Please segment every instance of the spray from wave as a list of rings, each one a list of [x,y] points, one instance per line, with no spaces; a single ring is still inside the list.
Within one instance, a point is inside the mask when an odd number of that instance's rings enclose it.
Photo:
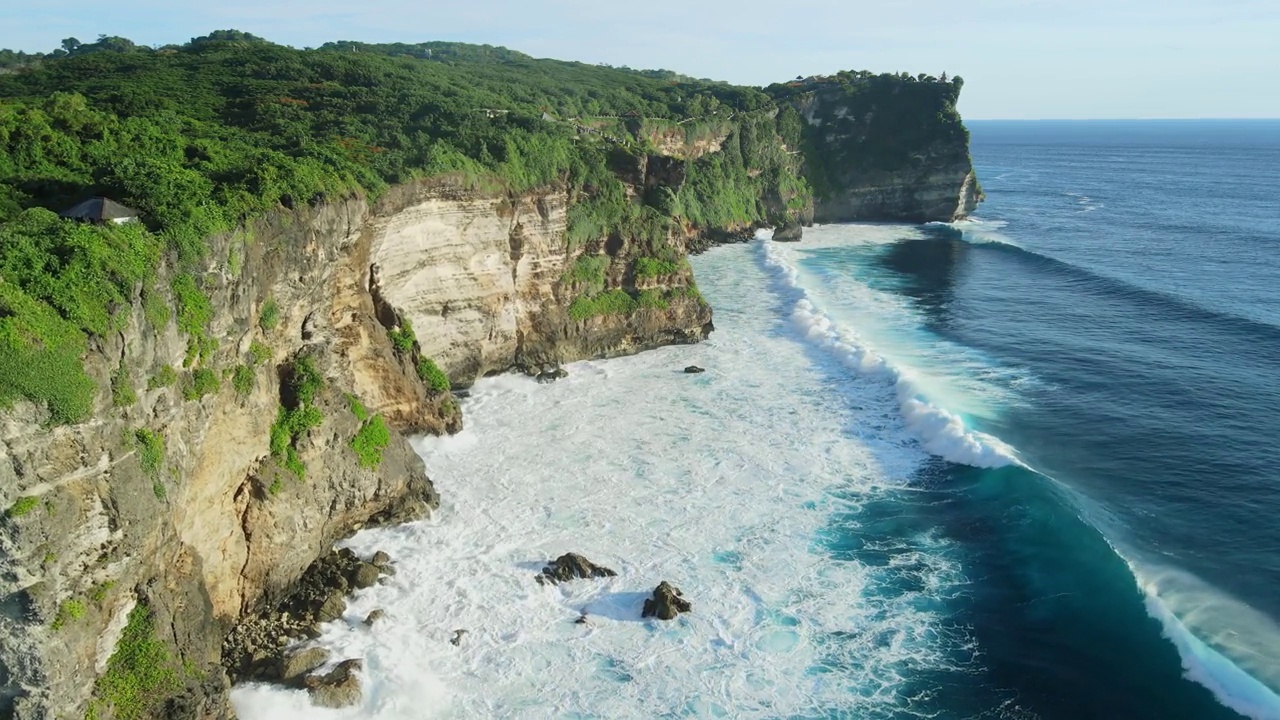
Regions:
[[[897,368],[876,352],[851,329],[839,326],[812,301],[791,258],[791,252],[763,236],[759,247],[763,262],[794,299],[792,320],[810,342],[833,354],[845,365],[859,373],[883,377],[894,386],[900,411],[908,427],[927,452],[953,462],[977,467],[992,468],[1021,464],[1014,449],[993,436],[968,428],[959,416],[933,403],[923,394],[918,381],[909,370]]]

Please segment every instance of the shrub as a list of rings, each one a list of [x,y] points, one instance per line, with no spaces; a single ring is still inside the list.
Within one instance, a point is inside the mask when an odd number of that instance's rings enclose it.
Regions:
[[[280,318],[278,305],[273,298],[268,298],[264,303],[261,310],[259,318],[259,325],[265,331],[269,332],[277,327]]]
[[[173,366],[165,365],[148,382],[148,389],[152,390],[163,387],[168,387],[174,385],[177,380],[177,374]]]
[[[89,595],[90,600],[96,603],[101,603],[106,597],[108,593],[115,585],[115,581],[109,580],[95,586],[91,591]]]
[[[17,499],[9,508],[5,513],[10,517],[21,517],[31,512],[39,503],[38,498],[33,496],[25,496]]]
[[[652,289],[642,291],[639,295],[638,300],[639,307],[646,308],[664,310],[669,307],[669,303],[664,297],[662,291]]]
[[[637,306],[636,300],[623,290],[612,290],[593,297],[580,297],[574,300],[569,309],[569,314],[572,319],[580,321],[597,316],[616,314],[628,314],[634,311]]]
[[[96,712],[99,705],[109,708],[117,720],[141,720],[159,716],[161,703],[181,688],[181,683],[167,647],[155,636],[153,616],[148,608],[140,602],[130,613],[126,627],[109,660],[106,671],[96,683],[96,698],[91,705],[91,711]]]
[[[139,453],[139,463],[144,472],[151,475],[157,475],[162,467],[164,459],[164,439],[162,434],[143,428],[135,431],[134,435],[135,445]]]
[[[351,446],[359,458],[360,467],[375,468],[382,462],[382,452],[390,442],[390,434],[381,415],[376,415],[364,422],[351,442]]]
[[[447,376],[431,358],[421,358],[417,365],[417,372],[419,376],[428,386],[434,392],[444,392],[450,390],[451,384]]]
[[[610,257],[602,255],[583,255],[578,258],[566,276],[569,281],[580,286],[582,293],[588,295],[593,295],[603,291],[606,279],[606,272],[610,264]]]
[[[195,370],[191,375],[183,393],[186,400],[198,400],[209,394],[216,392],[221,388],[221,382],[217,374],[212,369],[203,368]]]
[[[254,365],[259,365],[265,362],[271,358],[272,354],[270,347],[263,343],[253,340],[250,345],[249,352]]]
[[[635,262],[635,274],[637,278],[651,278],[674,274],[681,269],[680,263],[668,260],[648,257],[640,257]]]
[[[137,402],[137,394],[130,381],[127,366],[122,360],[112,378],[112,388],[113,404],[117,407],[128,407]]]
[[[60,629],[68,623],[82,619],[86,613],[87,609],[83,601],[76,599],[69,599],[62,602],[51,625],[52,629],[56,630]]]
[[[346,396],[350,408],[353,414],[362,422],[368,419],[369,415],[367,409],[354,394],[347,393]]]
[[[232,385],[238,395],[246,396],[252,392],[255,380],[255,374],[252,367],[245,364],[241,364],[236,367],[232,376]]]
[[[412,352],[416,344],[416,336],[408,318],[404,318],[400,322],[399,326],[388,331],[388,336],[397,352],[404,354]]]

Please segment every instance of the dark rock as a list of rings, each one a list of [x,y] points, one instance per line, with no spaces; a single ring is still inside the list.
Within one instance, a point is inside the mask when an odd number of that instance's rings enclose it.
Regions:
[[[583,556],[573,553],[568,553],[561,556],[543,568],[537,579],[541,583],[549,582],[554,584],[580,578],[588,578],[616,576],[616,572],[611,569],[593,564]]]
[[[772,238],[776,242],[796,242],[801,240],[803,232],[801,225],[795,222],[786,222],[775,229]]]
[[[304,679],[304,685],[310,693],[313,704],[321,707],[336,708],[346,707],[359,703],[362,693],[358,673],[362,668],[362,661],[358,659],[348,659],[339,664],[335,669],[321,676],[309,676]]]
[[[690,365],[685,368],[684,372],[688,374],[694,374],[706,372],[704,368],[694,365]]]
[[[346,605],[345,590],[340,590],[334,589],[322,604],[315,614],[315,623],[322,623],[329,622],[341,618],[346,609]]]
[[[279,672],[279,679],[285,682],[294,681],[328,662],[330,655],[329,651],[320,647],[309,647],[285,655],[282,659]]]
[[[385,611],[382,609],[375,609],[368,614],[362,623],[367,626],[371,626],[376,622],[385,616]]]
[[[587,624],[588,620],[588,616],[584,613],[575,620],[575,624]]]
[[[463,637],[467,634],[467,630],[463,629],[456,629],[454,636],[450,639],[450,643],[455,646],[460,646]]]
[[[391,565],[391,557],[385,551],[376,551],[371,560],[372,564],[380,569],[385,569]]]
[[[662,620],[673,620],[679,613],[691,612],[691,603],[683,598],[680,590],[663,580],[653,591],[653,597],[645,600],[642,612],[642,617],[656,617]]]
[[[544,369],[536,375],[536,381],[540,383],[549,383],[568,376],[568,372],[559,366],[552,366]]]
[[[357,588],[366,588],[371,587],[377,583],[381,573],[380,568],[370,563],[361,563],[356,569],[351,578],[351,584]]]

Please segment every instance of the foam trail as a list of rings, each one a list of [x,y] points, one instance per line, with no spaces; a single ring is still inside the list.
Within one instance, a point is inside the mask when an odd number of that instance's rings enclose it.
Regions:
[[[1209,689],[1220,703],[1254,720],[1280,720],[1280,696],[1267,685],[1280,686],[1280,629],[1273,621],[1244,604],[1223,594],[1186,572],[1167,567],[1141,566],[1125,558],[1143,593],[1148,614],[1162,624],[1164,636],[1177,648],[1187,678]],[[1250,632],[1244,636],[1236,630],[1246,626]]]
[[[1001,467],[1021,463],[1014,449],[993,436],[968,428],[960,417],[930,402],[923,394],[909,372],[896,368],[873,350],[850,329],[841,327],[813,303],[803,285],[796,267],[790,260],[790,251],[763,237],[759,247],[765,265],[774,271],[777,278],[796,297],[791,319],[810,342],[833,354],[846,366],[859,373],[881,376],[894,385],[900,411],[908,427],[927,452],[956,463],[985,468]]]

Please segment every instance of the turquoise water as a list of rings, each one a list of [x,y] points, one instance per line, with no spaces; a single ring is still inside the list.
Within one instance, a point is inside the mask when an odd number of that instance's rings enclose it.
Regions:
[[[302,691],[255,684],[237,688],[232,697],[244,720],[663,717],[1080,720],[1280,718],[1280,477],[1273,458],[1280,433],[1280,222],[1272,195],[1280,180],[1280,123],[972,123],[973,154],[989,197],[974,221],[948,225],[834,225],[808,229],[802,242],[723,246],[691,259],[701,291],[714,308],[717,329],[707,342],[568,366],[569,377],[547,386],[517,374],[481,379],[462,403],[466,430],[416,443],[444,503],[429,521],[362,532],[347,543],[359,552],[389,551],[399,570],[387,583],[362,590],[316,643],[364,663],[364,696],[352,709],[317,710]],[[617,570],[617,577],[550,587],[532,581],[544,562],[570,550]],[[682,588],[694,611],[668,623],[639,618],[644,599],[660,579]],[[375,607],[388,614],[371,629],[361,621]]]
[[[923,704],[945,717],[1176,718],[1280,717],[1280,593],[1280,474],[1274,458],[1280,423],[1280,248],[1280,122],[981,123],[971,127],[973,158],[989,198],[972,222],[911,228],[824,227],[807,235],[817,244],[787,250],[807,298],[837,326],[858,328],[858,347],[872,348],[894,371],[914,376],[911,391],[976,431],[997,438],[1018,461],[984,469],[963,456],[940,459],[917,475],[912,493],[886,501],[867,533],[867,512],[853,525],[833,528],[832,555],[867,559],[876,544],[904,534],[904,525],[930,529],[955,543],[969,586],[943,605],[976,648],[969,673],[920,677]]]

